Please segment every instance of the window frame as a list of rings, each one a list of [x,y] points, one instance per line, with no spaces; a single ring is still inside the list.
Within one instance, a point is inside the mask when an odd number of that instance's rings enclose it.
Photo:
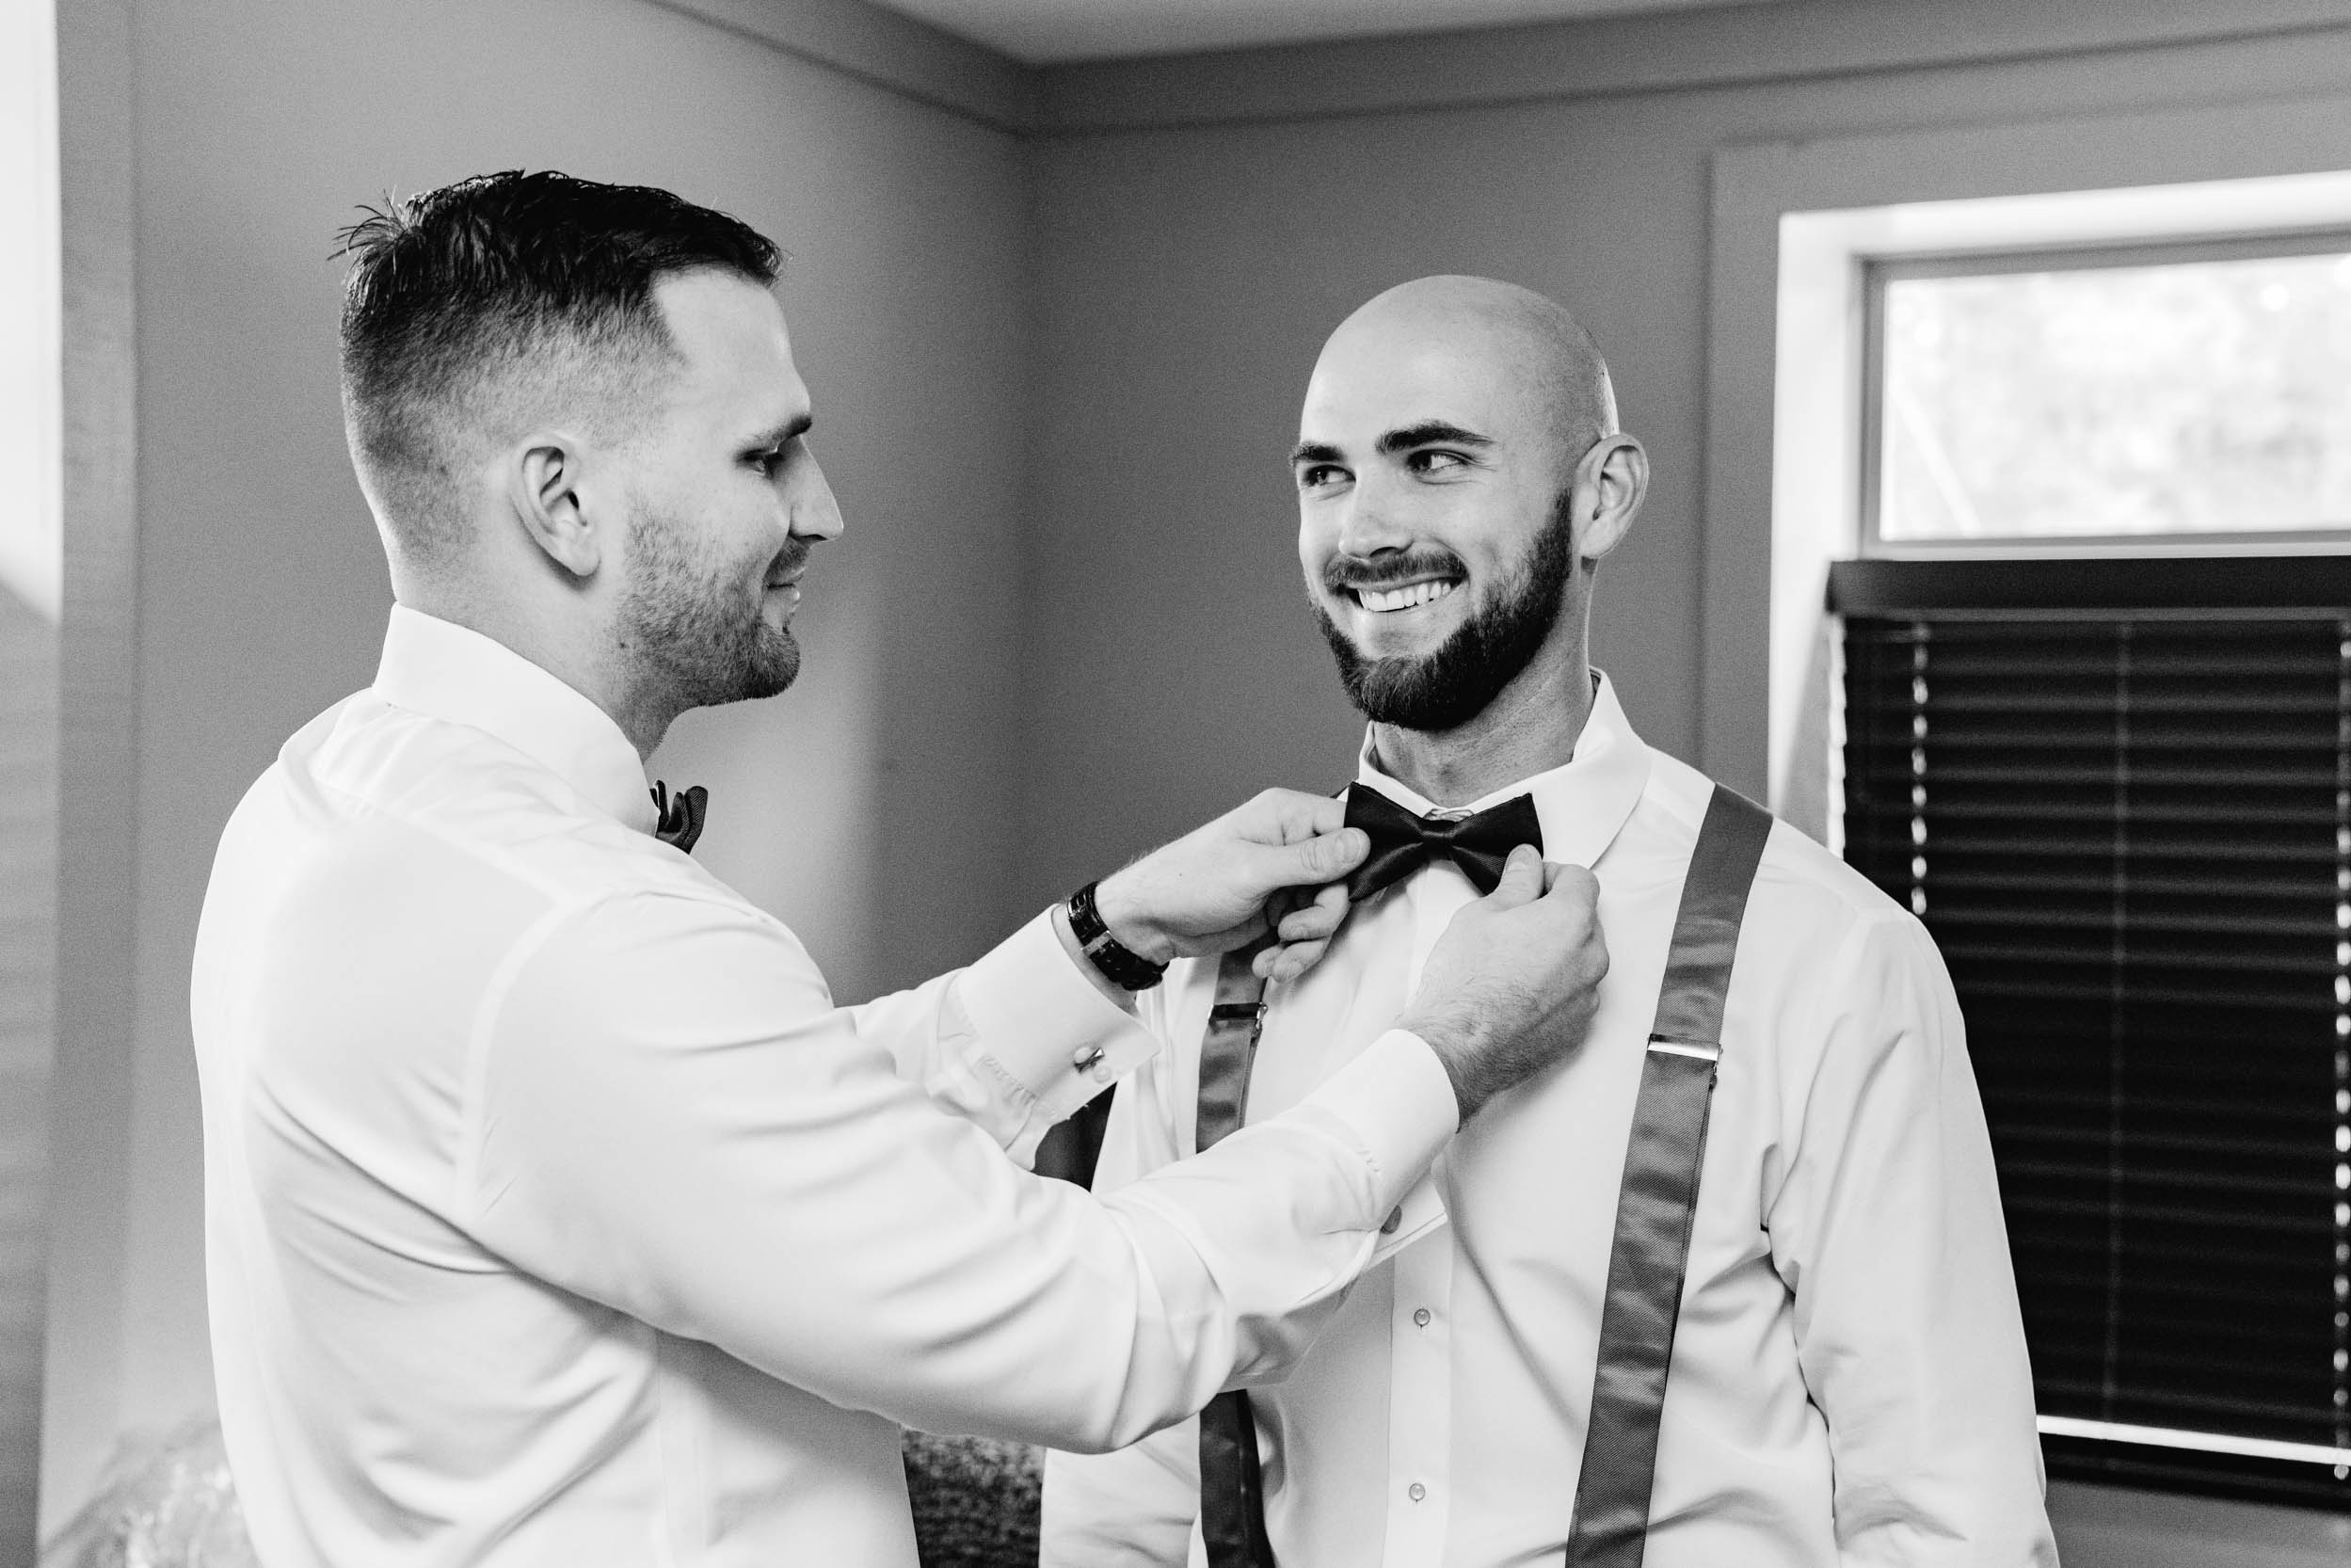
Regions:
[[[1860,260],[1861,330],[1858,553],[1866,559],[2050,559],[2070,556],[2104,557],[2330,553],[2351,549],[2351,517],[2329,525],[2283,530],[2117,535],[1999,536],[1953,540],[1887,540],[1881,536],[1885,296],[1889,283],[1919,279],[1994,276],[2340,254],[2351,259],[2351,224],[2092,245],[2061,245],[1864,257]]]

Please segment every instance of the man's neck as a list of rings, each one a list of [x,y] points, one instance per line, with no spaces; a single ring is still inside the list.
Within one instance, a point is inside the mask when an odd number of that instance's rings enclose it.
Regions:
[[[539,619],[483,596],[439,584],[395,582],[396,598],[408,607],[489,637],[585,696],[613,719],[643,759],[648,759],[663,738],[677,711],[616,678],[610,657],[601,657],[601,639],[564,636]]]
[[[1440,808],[1459,808],[1570,761],[1593,702],[1593,692],[1588,657],[1579,645],[1561,659],[1531,663],[1480,714],[1455,729],[1440,732],[1416,731],[1389,725],[1373,726],[1373,760],[1379,768]]]

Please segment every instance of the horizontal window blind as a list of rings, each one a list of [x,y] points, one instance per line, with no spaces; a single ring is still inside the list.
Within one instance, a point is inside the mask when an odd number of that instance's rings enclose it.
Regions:
[[[1942,573],[1937,563],[1876,561],[1839,568],[1831,591],[1844,621],[1846,857],[1926,922],[1951,970],[1992,1134],[2052,1471],[2351,1506],[2351,578],[2337,560],[2294,574],[2222,562],[2071,562],[2035,584],[2046,562]]]

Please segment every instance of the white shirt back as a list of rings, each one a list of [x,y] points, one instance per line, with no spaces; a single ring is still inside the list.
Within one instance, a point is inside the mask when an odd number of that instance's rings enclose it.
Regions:
[[[1095,1448],[1127,1442],[1202,1403],[1236,1367],[1276,1368],[1370,1255],[1375,1225],[1452,1128],[1449,1089],[1425,1045],[1396,1035],[1383,1065],[1255,1145],[1112,1204],[1020,1168],[1046,1127],[1154,1050],[1149,1036],[1078,971],[1042,918],[969,969],[858,1009],[839,1009],[794,936],[659,840],[634,749],[586,697],[483,636],[396,610],[378,681],[298,731],[238,808],[223,838],[200,931],[191,1002],[204,1102],[211,1319],[224,1435],[255,1545],[271,1567],[781,1563],[912,1568],[899,1423]],[[1296,1193],[1296,1207],[1259,1216],[1270,1183]]]

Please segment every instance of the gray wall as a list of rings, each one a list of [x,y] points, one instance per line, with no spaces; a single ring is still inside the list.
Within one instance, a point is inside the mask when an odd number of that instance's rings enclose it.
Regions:
[[[46,1111],[54,1028],[55,911],[56,883],[57,642],[56,622],[0,584],[0,1561],[25,1551],[34,1538],[43,1357]]]
[[[371,678],[389,593],[378,548],[344,456],[332,350],[340,269],[327,253],[357,202],[488,169],[529,165],[664,184],[747,217],[792,252],[782,297],[818,407],[817,446],[850,520],[846,537],[818,552],[805,617],[806,674],[792,698],[689,719],[655,760],[656,773],[714,786],[717,806],[702,854],[737,886],[793,921],[842,994],[855,997],[968,955],[1006,920],[1016,662],[1024,191],[1019,143],[1003,132],[640,0],[213,0],[132,7],[126,48],[135,134],[138,498],[135,777],[117,829],[136,841],[134,967],[91,981],[129,988],[129,1035],[81,1043],[83,1092],[60,1097],[59,1163],[117,1164],[114,1178],[85,1169],[56,1228],[44,1517],[54,1528],[123,1428],[166,1426],[211,1403],[202,1300],[199,1121],[185,1005],[190,943],[218,826],[288,732]]]

